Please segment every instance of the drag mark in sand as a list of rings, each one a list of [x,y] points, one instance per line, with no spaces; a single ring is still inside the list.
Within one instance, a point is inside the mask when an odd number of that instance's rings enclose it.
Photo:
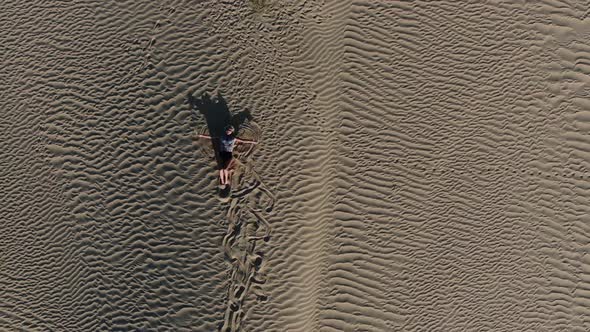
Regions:
[[[263,300],[267,297],[261,293],[259,285],[265,282],[265,276],[262,270],[263,252],[257,249],[260,240],[268,242],[271,231],[271,227],[262,212],[271,212],[274,205],[275,197],[270,191],[253,168],[252,161],[249,157],[254,150],[254,146],[245,146],[237,151],[238,161],[231,184],[235,189],[230,198],[227,219],[228,224],[227,233],[223,240],[223,246],[226,257],[230,260],[232,267],[230,277],[227,306],[221,331],[236,331],[240,329],[241,321],[245,314],[243,307],[250,290],[254,292],[258,300]],[[247,122],[241,129],[242,135],[258,141],[260,136],[260,130],[254,122]],[[260,227],[264,229],[263,235],[258,234]],[[262,210],[260,205],[267,205]]]
[[[231,188],[220,192],[220,200],[229,204],[226,217],[227,223],[227,232],[223,239],[222,244],[226,258],[231,262],[231,268],[227,298],[227,305],[220,331],[239,331],[241,324],[246,312],[243,307],[251,290],[255,295],[257,300],[264,300],[268,297],[263,294],[260,285],[265,283],[266,277],[262,267],[264,253],[258,247],[262,240],[268,243],[271,232],[271,226],[263,214],[271,212],[274,206],[276,197],[267,187],[254,169],[253,161],[250,157],[255,150],[255,145],[241,145],[236,147],[235,162],[232,172]],[[240,137],[249,140],[260,141],[260,128],[254,121],[247,121],[239,126]],[[211,150],[208,146],[203,152],[209,156],[213,155]],[[200,133],[209,134],[208,129],[204,128]]]

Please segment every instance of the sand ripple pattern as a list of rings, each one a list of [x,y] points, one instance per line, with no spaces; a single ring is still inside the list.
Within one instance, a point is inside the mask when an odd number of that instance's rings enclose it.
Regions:
[[[590,331],[590,230],[588,223],[590,200],[590,63],[588,3],[583,1],[468,1],[270,0],[254,8],[249,1],[5,1],[0,12],[0,110],[0,199],[0,331],[472,331]],[[231,197],[219,198],[215,162],[194,136],[195,128],[205,128],[205,120],[194,116],[186,95],[220,91],[233,114],[247,109],[256,121],[248,130],[254,137],[264,129],[262,144],[241,154]]]
[[[354,1],[350,4],[344,43],[341,108],[341,140],[338,201],[335,214],[334,251],[327,276],[330,293],[323,319],[323,331],[537,331],[588,330],[590,312],[582,305],[588,301],[585,253],[589,237],[582,220],[590,197],[586,191],[588,155],[582,153],[586,104],[580,99],[567,100],[574,92],[583,92],[587,77],[563,68],[584,68],[582,47],[587,25],[582,8],[560,2],[539,5],[514,2],[384,2]]]

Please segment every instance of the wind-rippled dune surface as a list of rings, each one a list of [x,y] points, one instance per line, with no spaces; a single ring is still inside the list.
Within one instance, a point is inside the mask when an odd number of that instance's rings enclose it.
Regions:
[[[95,1],[3,2],[0,8],[0,110],[0,198],[0,331],[590,331],[590,217],[590,58],[588,4],[581,1],[289,1],[210,1]],[[239,147],[232,191],[227,198],[220,193],[211,144],[194,134],[218,131],[227,121],[237,125],[240,137],[260,141],[254,148]]]

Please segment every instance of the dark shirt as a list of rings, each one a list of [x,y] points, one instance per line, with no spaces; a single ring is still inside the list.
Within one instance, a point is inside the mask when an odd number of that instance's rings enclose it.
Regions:
[[[220,150],[223,151],[228,152],[232,152],[234,148],[236,140],[235,137],[225,134],[223,134],[220,138]]]

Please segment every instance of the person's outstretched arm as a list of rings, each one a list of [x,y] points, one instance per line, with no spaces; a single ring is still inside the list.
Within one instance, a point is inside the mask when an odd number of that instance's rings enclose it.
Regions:
[[[253,141],[244,140],[238,139],[236,137],[236,142],[239,143],[255,144],[256,144],[259,142]]]
[[[199,134],[197,137],[211,139],[218,138],[216,137],[211,137],[213,136]]]

